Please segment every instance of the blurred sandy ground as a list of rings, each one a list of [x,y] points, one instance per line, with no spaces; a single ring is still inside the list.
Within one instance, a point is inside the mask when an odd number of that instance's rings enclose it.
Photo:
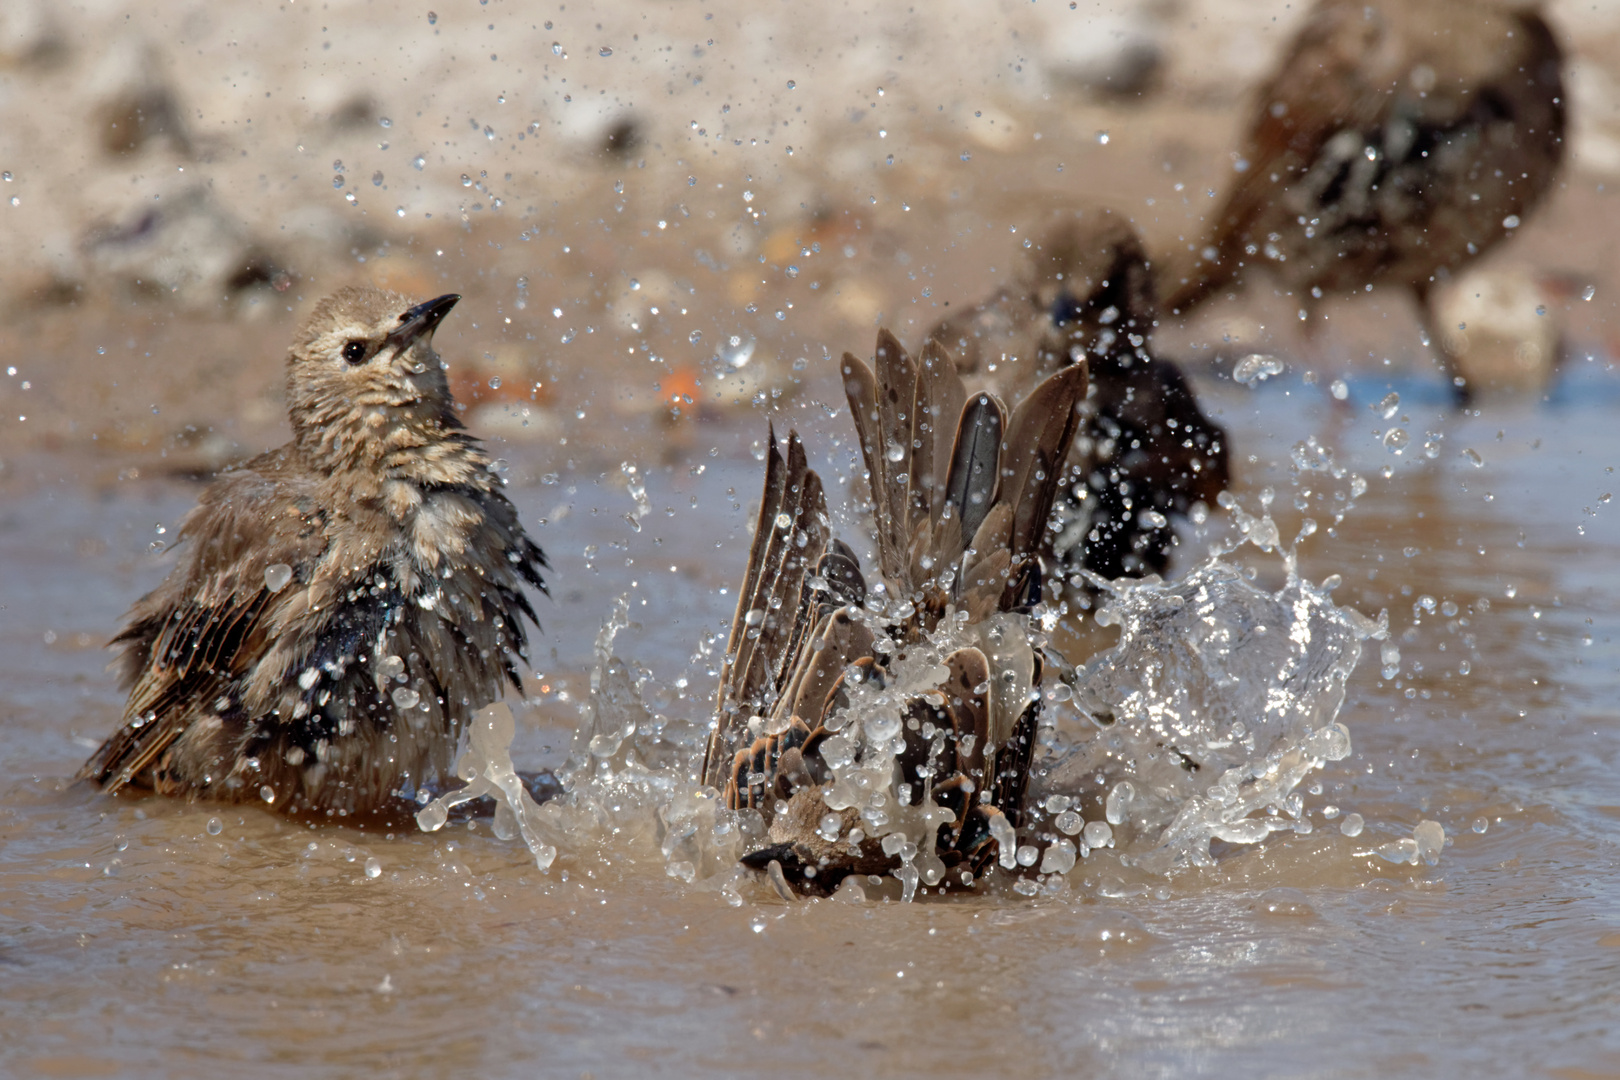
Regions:
[[[203,471],[283,438],[280,363],[291,326],[316,298],[344,282],[374,279],[422,296],[457,290],[467,299],[438,337],[476,430],[543,444],[562,454],[641,442],[683,454],[694,422],[732,405],[828,392],[829,354],[867,350],[879,321],[913,341],[953,303],[971,302],[1002,281],[1048,207],[1103,201],[1129,212],[1156,249],[1189,242],[1230,171],[1249,94],[1306,6],[1265,0],[1158,0],[1134,5],[952,0],[919,7],[873,3],[519,3],[509,0],[241,3],[10,0],[0,7],[0,347],[0,460],[13,480],[44,452],[94,462],[84,476],[109,481],[132,470]],[[1547,9],[1571,54],[1573,150],[1561,189],[1491,262],[1561,281],[1576,351],[1601,352],[1610,321],[1618,233],[1610,200],[1620,176],[1620,3],[1554,3]],[[1325,367],[1426,364],[1405,298],[1375,296],[1330,312],[1330,333],[1311,361]],[[1295,344],[1285,305],[1252,294],[1240,309],[1160,333],[1163,348],[1197,364],[1228,327],[1285,350]]]

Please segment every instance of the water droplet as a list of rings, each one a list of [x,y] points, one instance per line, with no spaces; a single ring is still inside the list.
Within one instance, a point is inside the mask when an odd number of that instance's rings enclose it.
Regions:
[[[1343,835],[1353,838],[1358,836],[1362,833],[1364,826],[1364,818],[1358,813],[1351,813],[1346,815],[1340,825],[1340,830]]]
[[[1121,825],[1129,819],[1129,810],[1135,796],[1135,786],[1129,781],[1120,781],[1108,794],[1105,805],[1105,818],[1110,825]]]
[[[489,380],[488,384],[491,389],[499,389],[502,383],[500,376],[492,376]]]
[[[1105,130],[1098,130],[1095,137],[1098,144],[1103,145],[1107,145],[1110,140],[1109,132]]]
[[[274,789],[268,785],[264,785],[260,787],[259,792],[261,799],[267,803],[274,803],[276,796]]]
[[[695,344],[701,341],[702,337],[702,332],[695,330],[689,334],[688,342]]]
[[[1510,230],[1516,228],[1520,225],[1520,218],[1516,215],[1509,215],[1503,219],[1502,224],[1503,228]]]
[[[604,57],[611,57],[613,54],[613,49],[610,47],[601,47],[599,50],[599,56]]]
[[[425,155],[420,154],[413,158],[411,164],[417,171],[421,171],[425,168],[426,160]]]
[[[374,186],[381,187],[384,181],[384,173],[380,170],[376,170],[371,179]]]
[[[727,339],[726,344],[717,351],[717,357],[733,370],[742,368],[752,359],[756,345],[755,339],[751,336],[732,333]]]
[[[1483,459],[1480,454],[1471,448],[1468,448],[1462,451],[1462,456],[1467,460],[1475,467],[1482,467],[1484,463]]]
[[[560,43],[554,41],[551,47],[554,55],[563,55],[563,48]]]
[[[1325,471],[1333,464],[1331,452],[1320,446],[1314,438],[1296,443],[1291,452],[1291,457],[1297,468],[1306,471]]]
[[[1330,385],[1330,391],[1335,400],[1342,401],[1346,400],[1349,395],[1349,389],[1347,383],[1342,379],[1335,379]]]
[[[1233,368],[1232,377],[1234,381],[1246,385],[1260,382],[1272,376],[1282,374],[1285,369],[1283,362],[1276,357],[1264,354],[1257,353],[1241,358]]]
[[[382,870],[380,861],[375,857],[370,857],[365,861],[364,868],[366,876],[370,879],[375,879],[381,876]]]
[[[1045,874],[1065,874],[1073,868],[1076,858],[1076,849],[1071,841],[1059,839],[1046,848],[1038,872]]]
[[[1591,301],[1595,295],[1595,285],[1588,284],[1583,290],[1581,296],[1583,301]],[[7,174],[7,179],[9,179],[9,174]]]
[[[208,835],[216,836],[220,835],[223,830],[223,824],[219,818],[215,817],[210,817],[206,823],[205,828]]]
[[[430,25],[436,24],[438,17],[437,13],[430,10],[427,14],[427,20]]]
[[[293,575],[292,568],[286,563],[277,563],[266,567],[263,575],[266,587],[272,593],[277,593],[289,584]]]
[[[391,127],[392,123],[391,119],[385,116],[380,118],[379,121],[380,126],[386,129]]]
[[[468,174],[464,173],[460,175],[460,182],[462,187],[472,187],[473,181]]]
[[[1392,453],[1400,454],[1411,440],[1409,435],[1403,428],[1392,428],[1383,436],[1383,444]]]
[[[397,708],[406,710],[414,708],[420,702],[420,696],[418,692],[407,687],[398,687],[393,690],[391,697]]]
[[[1427,864],[1431,866],[1438,864],[1440,854],[1445,845],[1446,837],[1444,827],[1438,822],[1431,820],[1423,820],[1414,828],[1413,838],[1417,846],[1417,855]]]

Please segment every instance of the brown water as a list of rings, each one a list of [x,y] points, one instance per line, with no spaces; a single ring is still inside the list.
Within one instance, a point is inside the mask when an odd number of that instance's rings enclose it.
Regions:
[[[1364,375],[1343,404],[1289,376],[1252,390],[1211,381],[1208,399],[1234,433],[1245,504],[1273,484],[1284,536],[1292,535],[1289,448],[1312,433],[1372,480],[1370,490],[1332,535],[1320,532],[1301,549],[1306,576],[1343,575],[1335,600],[1372,616],[1388,607],[1401,670],[1385,680],[1370,641],[1342,712],[1355,752],[1322,770],[1306,803],[1316,831],[1223,850],[1217,867],[1145,882],[1097,854],[1074,871],[1068,896],[1030,900],[1008,892],[918,903],[782,900],[749,886],[741,906],[670,878],[649,835],[588,835],[541,874],[521,844],[493,839],[487,825],[397,836],[291,825],[259,810],[101,796],[66,779],[117,719],[121,702],[99,647],[129,603],[167,569],[147,548],[195,499],[188,484],[141,480],[94,490],[71,460],[13,462],[37,479],[0,509],[0,988],[0,1074],[11,1076],[370,1075],[825,1075],[830,1068],[886,1075],[1620,1076],[1620,887],[1614,838],[1620,820],[1615,509],[1620,380],[1581,364],[1546,401],[1447,417],[1427,383],[1399,383],[1406,423],[1368,411],[1390,385]],[[728,619],[760,469],[747,451],[764,418],[750,415],[695,433],[718,453],[646,469],[652,512],[635,533],[617,457],[557,464],[530,447],[511,445],[512,493],[556,564],[530,704],[519,708],[519,766],[561,763],[598,626],[623,592],[637,621],[617,649],[654,672],[647,696],[674,719],[701,721],[709,686],[688,659]],[[1392,865],[1367,852],[1436,819],[1452,841],[1435,866]],[[784,419],[821,434],[842,433],[808,397]],[[1414,438],[1397,457],[1371,433],[1399,422]],[[1354,840],[1338,826],[1353,811],[1368,823]]]
[[[651,672],[644,696],[690,742],[714,684],[692,655],[730,620],[767,418],[727,402],[787,386],[772,420],[805,430],[822,465],[848,466],[840,395],[822,350],[867,349],[879,318],[912,343],[939,317],[1005,282],[1047,207],[1103,198],[1132,216],[1158,251],[1191,235],[1229,172],[1245,94],[1304,8],[1276,0],[1198,0],[1113,7],[1152,18],[1169,57],[1160,90],[1106,102],[1080,94],[1054,64],[1110,5],[814,5],[439,5],[206,5],[174,0],[74,7],[13,0],[0,17],[7,237],[0,348],[19,369],[0,388],[0,1077],[828,1075],[1620,1077],[1620,725],[1620,535],[1607,494],[1620,488],[1620,380],[1601,363],[1575,363],[1549,399],[1443,414],[1436,387],[1400,295],[1335,309],[1312,366],[1352,374],[1348,403],[1292,372],[1252,390],[1204,377],[1199,385],[1231,431],[1244,506],[1272,485],[1283,536],[1295,533],[1290,448],[1313,433],[1372,482],[1352,514],[1302,548],[1307,577],[1343,576],[1335,600],[1371,616],[1388,608],[1400,664],[1387,678],[1369,641],[1341,712],[1355,750],[1301,785],[1314,832],[1219,848],[1216,867],[1154,879],[1097,852],[1072,872],[1066,896],[787,902],[747,885],[741,901],[668,877],[648,818],[578,833],[548,872],[483,822],[430,835],[298,827],[260,810],[97,795],[68,780],[122,712],[101,644],[170,564],[154,552],[198,494],[166,469],[207,469],[280,438],[279,361],[293,323],[323,292],[359,278],[467,297],[437,337],[462,397],[510,397],[468,418],[491,435],[503,409],[534,407],[531,428],[505,427],[512,494],[556,566],[513,755],[527,769],[562,765],[588,682],[594,637],[622,593],[635,620],[615,648]],[[1557,192],[1498,258],[1596,283],[1596,300],[1553,311],[1580,340],[1612,340],[1617,26],[1611,11],[1557,2],[1552,13],[1584,73],[1571,81],[1573,158]],[[222,307],[207,273],[175,296],[125,280],[246,236],[298,274],[289,293],[255,289]],[[100,119],[123,62],[163,81],[192,142],[110,155]],[[160,235],[147,264],[100,266],[88,241],[202,185],[230,228]],[[1435,865],[1394,865],[1369,852],[1436,820],[1450,839]],[[717,387],[712,375],[733,334],[757,344],[761,383]],[[1253,303],[1263,348],[1290,349],[1294,304],[1254,290]],[[716,422],[663,424],[652,415],[683,387]],[[601,134],[624,110],[645,140],[634,154],[602,153]],[[622,460],[644,472],[652,511],[632,530]],[[1167,331],[1202,356],[1225,323]],[[1373,433],[1399,424],[1412,443],[1393,456]],[[1246,550],[1262,582],[1280,582],[1279,560]],[[1393,419],[1368,409],[1393,388],[1405,399]],[[15,48],[32,31],[49,47],[24,64]]]

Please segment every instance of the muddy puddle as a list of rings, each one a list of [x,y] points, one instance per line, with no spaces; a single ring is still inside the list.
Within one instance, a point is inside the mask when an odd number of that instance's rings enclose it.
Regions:
[[[1241,1067],[1255,1075],[1606,1075],[1620,1064],[1612,1023],[1620,964],[1620,887],[1615,884],[1617,535],[1610,521],[1620,384],[1596,362],[1573,371],[1548,400],[1451,417],[1428,382],[1351,377],[1344,398],[1290,375],[1250,388],[1218,380],[1203,385],[1240,452],[1239,503],[1254,511],[1266,486],[1281,535],[1297,532],[1295,445],[1312,436],[1369,484],[1342,521],[1299,545],[1305,578],[1342,577],[1333,600],[1370,616],[1389,611],[1389,640],[1367,642],[1339,716],[1354,746],[1299,785],[1309,831],[1214,847],[1215,865],[1158,876],[1125,870],[1103,850],[1080,862],[1062,895],[1027,898],[1008,890],[907,904],[880,897],[789,903],[746,881],[734,896],[671,878],[653,835],[608,826],[578,837],[543,874],[520,842],[495,839],[487,823],[429,834],[298,827],[257,810],[94,795],[66,780],[120,711],[99,645],[128,603],[167,566],[151,549],[195,497],[189,483],[134,480],[96,491],[67,474],[8,501],[0,527],[6,573],[0,618],[5,777],[0,784],[0,1059],[12,1075],[203,1075],[226,1065],[265,1075],[440,1075],[465,1068],[485,1075],[818,1074],[833,1060],[879,1074],[1000,1072],[1014,1054],[1024,1075],[1226,1073]],[[642,469],[651,512],[638,520],[620,460],[583,454],[567,469],[520,443],[507,446],[514,498],[553,557],[555,584],[513,755],[524,768],[561,765],[588,686],[596,631],[622,594],[632,620],[614,650],[648,669],[647,703],[678,727],[705,718],[698,646],[727,623],[761,468],[749,450],[766,418],[747,414],[697,431],[716,451]],[[1371,853],[1428,819],[1445,829],[1436,864],[1396,864]],[[778,417],[828,444],[839,427],[809,399]],[[1280,587],[1281,561],[1249,547],[1230,557]],[[1413,435],[1398,456],[1384,445],[1392,423]]]
[[[869,350],[880,321],[911,345],[940,317],[1013,279],[1022,247],[1058,206],[1112,202],[1160,249],[1184,241],[1229,173],[1242,100],[1301,6],[1201,0],[1130,7],[1127,27],[1063,24],[1073,6],[965,4],[928,20],[894,9],[609,6],[544,14],[485,4],[381,16],[369,6],[289,4],[240,16],[186,4],[100,5],[73,24],[26,0],[0,42],[6,232],[0,487],[0,1076],[825,1076],[830,1070],[884,1076],[1620,1076],[1620,621],[1619,434],[1609,202],[1619,175],[1612,15],[1553,5],[1580,67],[1570,168],[1500,261],[1562,276],[1566,365],[1547,387],[1454,414],[1400,294],[1329,306],[1327,332],[1302,342],[1291,301],[1264,294],[1159,337],[1231,435],[1235,504],[1184,535],[1168,590],[1131,609],[1176,632],[1177,589],[1207,573],[1233,624],[1315,612],[1312,662],[1331,675],[1312,724],[1342,724],[1346,739],[1256,813],[1270,836],[1213,830],[1155,862],[1127,828],[1027,895],[1012,880],[905,904],[892,880],[857,896],[787,902],[765,884],[680,856],[660,807],[680,794],[704,732],[760,489],[767,424],[801,431],[838,509],[854,502],[848,418],[832,357]],[[356,280],[466,298],[436,338],[471,426],[504,460],[509,493],[553,564],[510,754],[521,769],[566,769],[585,706],[622,721],[627,699],[592,700],[602,626],[624,612],[610,651],[634,693],[646,804],[603,788],[568,812],[549,867],[483,819],[429,832],[302,827],[260,809],[97,795],[70,780],[123,710],[103,646],[131,603],[165,575],[178,522],[213,469],[286,438],[279,369],[288,334],[319,295]],[[1129,100],[1084,91],[1070,70],[1094,40],[1130,41],[1137,21],[1157,36],[1163,71]],[[1039,794],[1080,798],[1095,822],[1121,777],[1086,759],[1076,738],[1050,744]],[[111,148],[89,121],[123,100],[168,103],[148,146]],[[260,260],[253,280],[222,284],[194,249],[214,245]],[[1241,514],[1296,547],[1303,602],[1280,552],[1238,542]],[[1251,347],[1287,360],[1283,373],[1247,386],[1224,374]],[[838,530],[861,546],[865,520],[839,510]]]

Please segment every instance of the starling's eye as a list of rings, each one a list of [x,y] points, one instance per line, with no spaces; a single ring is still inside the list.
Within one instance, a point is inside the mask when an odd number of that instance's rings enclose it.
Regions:
[[[344,345],[342,352],[343,358],[351,364],[358,364],[366,360],[367,344],[364,340],[351,340]]]

